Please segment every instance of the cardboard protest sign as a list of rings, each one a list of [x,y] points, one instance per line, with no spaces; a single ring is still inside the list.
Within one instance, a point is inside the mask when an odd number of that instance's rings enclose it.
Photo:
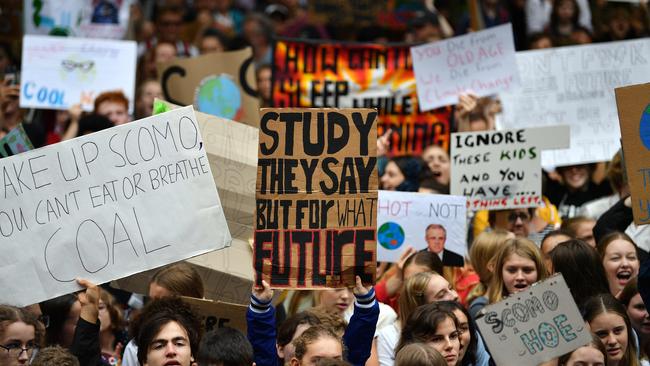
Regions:
[[[421,110],[429,110],[444,106],[458,103],[458,95],[470,90],[480,97],[494,94],[504,91],[513,91],[518,88],[519,80],[515,55],[515,48],[511,23],[441,41],[426,44],[410,48],[416,79],[419,104]]]
[[[5,136],[0,140],[0,158],[10,156],[34,149],[34,147],[31,141],[27,135],[21,123],[13,129]]]
[[[453,133],[451,149],[451,173],[450,188],[451,194],[466,196],[468,200],[468,207],[472,210],[498,210],[512,208],[535,207],[542,203],[541,170],[540,154],[543,150],[569,147],[569,126],[555,126],[513,130]]]
[[[207,253],[187,260],[198,272],[203,280],[206,298],[241,304],[247,304],[250,300],[250,293],[253,281],[252,254],[251,245],[253,238],[253,227],[255,207],[255,187],[257,176],[257,162],[259,130],[247,125],[199,112],[195,112],[215,184],[218,186],[220,199],[232,238],[231,246],[219,251]],[[149,282],[156,270],[152,270],[134,275],[117,281],[116,286],[137,293],[147,294]],[[174,109],[178,107],[169,103],[156,100],[155,104],[164,103],[165,107],[160,110]]]
[[[435,144],[447,149],[449,140],[449,120],[452,108],[448,107],[428,112],[420,112],[417,99],[415,80],[408,45],[351,44],[318,42],[295,40],[280,40],[275,43],[273,62],[273,104],[277,107],[300,107],[377,108],[379,113],[378,120],[378,134],[382,135],[390,129],[394,132],[390,137],[390,153],[394,155],[414,154],[419,156],[425,147]]]
[[[369,109],[300,109],[296,108],[278,109],[265,108],[261,110],[258,173],[256,189],[256,213],[254,237],[254,263],[257,285],[265,280],[274,288],[301,288],[340,287],[355,284],[355,276],[360,276],[364,283],[374,283],[376,259],[376,208],[377,200],[376,133],[377,111]]]
[[[201,318],[205,331],[208,332],[216,328],[227,327],[231,327],[240,331],[245,334],[247,330],[246,315],[248,306],[238,304],[187,297],[181,297],[183,301],[190,305]]]
[[[245,123],[255,127],[259,126],[259,103],[254,86],[256,82],[251,48],[241,50],[226,52],[211,53],[192,58],[179,58],[169,62],[158,65],[158,72],[165,99],[175,104],[184,105],[193,105],[199,111],[220,117]]]
[[[526,290],[513,295],[495,304],[488,305],[483,309],[476,322],[483,338],[497,365],[536,365],[567,353],[590,342],[591,336],[562,275],[558,273],[544,281],[535,284]]]
[[[625,162],[626,173],[630,188],[634,221],[636,225],[650,224],[650,218],[650,170],[650,98],[650,84],[642,84],[615,89],[622,140],[622,145]]]
[[[75,278],[86,278],[96,283],[101,283],[225,247],[231,239],[193,110],[187,107],[0,160],[0,169],[4,172],[0,196],[4,198],[0,210],[0,245],[4,249],[0,261],[0,302],[18,305],[27,305],[78,290]]]
[[[20,107],[25,108],[56,109],[66,109],[80,102],[85,110],[92,110],[94,99],[104,91],[121,90],[130,101],[129,111],[133,111],[135,80],[136,52],[136,43],[132,41],[114,41],[94,39],[71,38],[27,35],[23,39],[22,62],[22,76],[20,98]]]
[[[122,39],[126,36],[129,25],[130,6],[135,2],[131,0],[110,1],[66,0],[24,0],[24,14],[25,34],[45,35],[52,34],[63,34],[75,37],[92,38]]]
[[[650,82],[650,45],[644,39],[588,45],[574,46],[522,52],[517,52],[517,61],[522,86],[516,93],[500,93],[503,109],[502,117],[498,121],[498,129],[511,129],[566,124],[571,126],[571,148],[542,152],[542,166],[549,167],[589,163],[610,160],[619,148],[620,133],[618,124],[614,88],[637,83]]]
[[[466,236],[466,198],[460,196],[427,194],[407,192],[387,191],[380,190],[377,207],[377,257],[377,261],[397,262],[401,254],[407,246],[411,246],[417,250],[428,249],[442,257],[443,263],[450,265],[462,266],[463,260],[467,253]]]

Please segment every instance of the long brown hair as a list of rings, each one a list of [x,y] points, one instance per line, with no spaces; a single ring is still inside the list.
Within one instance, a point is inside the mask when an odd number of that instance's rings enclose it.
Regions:
[[[531,260],[535,263],[537,274],[537,281],[544,280],[547,276],[547,272],[541,255],[538,248],[531,240],[523,238],[514,238],[506,241],[497,252],[494,258],[494,269],[488,290],[487,292],[489,303],[495,303],[501,300],[508,295],[503,279],[503,268],[506,262],[512,254],[515,254]]]

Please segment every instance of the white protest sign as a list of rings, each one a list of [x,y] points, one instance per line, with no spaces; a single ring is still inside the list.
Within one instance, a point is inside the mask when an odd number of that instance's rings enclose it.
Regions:
[[[75,278],[86,278],[98,284],[225,247],[230,244],[231,238],[212,176],[196,117],[191,106],[0,160],[1,181],[0,188],[0,247],[4,248],[0,261],[0,302],[23,306],[78,290]]]
[[[24,14],[25,34],[36,34],[45,35],[55,33],[62,33],[76,37],[123,39],[126,35],[128,27],[130,10],[133,0],[108,1],[69,0],[42,0],[38,1],[24,0]]]
[[[565,148],[569,146],[569,126],[554,126],[527,129],[494,131],[452,133],[451,142],[451,173],[450,188],[451,194],[467,196],[470,210],[495,210],[538,206],[542,203],[541,178],[541,151],[545,149]]]
[[[466,198],[458,196],[389,191],[380,190],[377,207],[377,261],[397,262],[401,254],[408,245],[418,250],[427,248],[426,232],[430,225],[441,225],[446,233],[444,243],[444,252],[443,257],[448,256],[461,259],[467,254],[466,235]],[[438,252],[443,249],[439,247]]]
[[[503,366],[516,365],[537,365],[569,352],[590,342],[591,336],[561,273],[546,280],[533,285],[528,290],[517,293],[495,304],[484,307],[476,321],[483,339],[486,343],[497,365]]]
[[[503,105],[503,113],[499,121],[498,128],[507,129],[565,124],[571,125],[571,148],[544,152],[542,156],[542,165],[546,167],[579,164],[610,160],[620,147],[620,134],[614,89],[617,87],[650,81],[650,44],[645,40],[626,41],[567,47],[521,52],[517,53],[517,61],[522,87],[516,92],[499,94]]]
[[[416,80],[418,99],[421,111],[425,111],[447,105],[456,104],[460,93],[465,93],[471,90],[478,96],[485,96],[494,94],[504,91],[516,91],[520,81],[517,71],[512,27],[510,23],[442,41],[431,43],[410,48]]]
[[[106,40],[39,36],[25,36],[23,39],[20,107],[24,108],[65,109],[80,102],[85,110],[93,110],[93,100],[102,92],[107,91],[121,90],[130,101],[129,111],[133,111],[136,64],[136,43],[132,41],[112,41]]]

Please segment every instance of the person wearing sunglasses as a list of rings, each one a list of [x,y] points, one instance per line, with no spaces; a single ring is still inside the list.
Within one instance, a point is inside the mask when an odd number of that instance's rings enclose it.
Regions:
[[[504,229],[515,234],[516,238],[527,238],[539,245],[542,239],[546,234],[554,229],[554,226],[548,223],[535,215],[535,208],[521,208],[492,211],[489,212],[489,222],[492,229]]]

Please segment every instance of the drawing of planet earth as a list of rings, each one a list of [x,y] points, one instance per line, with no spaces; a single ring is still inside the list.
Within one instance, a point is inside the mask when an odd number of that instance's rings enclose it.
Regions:
[[[242,104],[241,92],[231,76],[224,74],[219,75],[212,75],[205,78],[201,81],[195,92],[195,106],[199,111],[228,119],[234,119],[240,111]]]
[[[650,150],[650,104],[645,108],[641,117],[639,128],[639,134],[640,138],[646,149]]]
[[[394,250],[400,247],[404,242],[405,238],[405,234],[403,228],[399,224],[392,222],[386,222],[379,227],[378,232],[378,240],[381,246],[389,250]]]

